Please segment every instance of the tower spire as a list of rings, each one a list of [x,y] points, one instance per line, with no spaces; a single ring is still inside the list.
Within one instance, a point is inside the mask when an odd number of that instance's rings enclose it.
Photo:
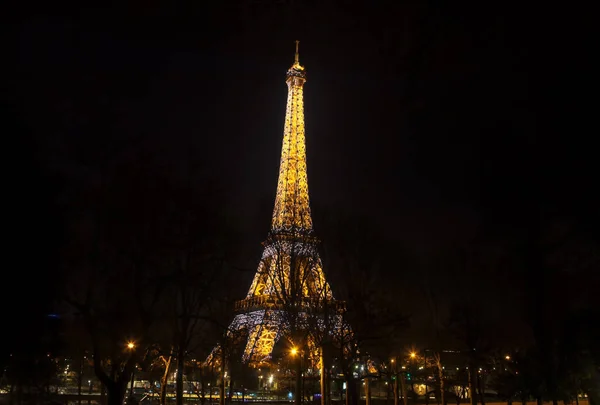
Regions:
[[[299,40],[296,40],[295,42],[296,46],[295,55],[295,65],[299,65]]]

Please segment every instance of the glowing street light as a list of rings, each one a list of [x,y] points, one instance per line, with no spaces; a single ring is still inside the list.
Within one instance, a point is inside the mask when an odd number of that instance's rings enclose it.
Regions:
[[[506,355],[505,358],[506,360],[510,360],[511,357],[508,355]]]
[[[415,352],[411,352],[410,354],[410,358],[414,359],[416,357],[416,353]]]
[[[297,348],[293,347],[291,350],[291,355],[295,356],[298,352]]]
[[[135,370],[137,366],[136,364],[135,366],[132,370],[131,376],[130,387],[130,392],[129,394],[131,398],[133,398],[134,392],[134,388]],[[133,341],[129,341],[127,344],[127,349],[131,351],[133,351],[135,347],[135,343]]]

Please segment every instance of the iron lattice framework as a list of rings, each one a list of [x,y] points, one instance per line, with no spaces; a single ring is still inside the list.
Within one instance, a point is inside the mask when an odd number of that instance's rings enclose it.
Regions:
[[[264,251],[255,276],[246,298],[236,303],[236,315],[228,331],[230,335],[242,335],[248,337],[242,356],[242,360],[253,365],[261,365],[270,362],[274,346],[284,336],[294,344],[299,343],[305,347],[314,366],[318,365],[319,352],[317,340],[343,330],[342,314],[344,307],[343,303],[334,299],[323,272],[322,263],[317,250],[318,241],[314,236],[309,200],[306,158],[303,89],[306,78],[305,68],[299,64],[298,45],[296,40],[296,51],[294,64],[287,71],[286,80],[288,92],[283,141],[277,190],[270,232],[264,244]],[[207,361],[219,362],[216,348]],[[304,342],[296,342],[299,336],[304,336]]]

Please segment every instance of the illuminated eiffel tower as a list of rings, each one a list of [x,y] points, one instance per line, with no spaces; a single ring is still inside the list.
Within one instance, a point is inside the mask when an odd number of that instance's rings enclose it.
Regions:
[[[275,344],[284,336],[292,345],[304,347],[312,364],[318,366],[318,342],[308,330],[331,334],[342,327],[341,312],[344,308],[343,302],[335,301],[322,269],[322,263],[317,250],[318,241],[314,235],[309,200],[307,176],[303,95],[303,86],[306,81],[305,68],[299,64],[298,44],[296,40],[295,62],[287,71],[286,79],[288,94],[278,184],[270,232],[263,244],[264,250],[259,266],[246,298],[235,303],[236,315],[229,329],[229,333],[243,332],[247,339],[241,360],[256,366],[270,363]]]

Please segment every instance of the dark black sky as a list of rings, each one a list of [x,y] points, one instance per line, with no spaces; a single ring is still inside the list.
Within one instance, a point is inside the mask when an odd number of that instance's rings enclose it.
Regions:
[[[111,163],[140,152],[162,162],[169,177],[192,171],[200,183],[210,178],[225,187],[230,216],[259,255],[259,242],[266,234],[275,191],[286,97],[285,72],[293,59],[293,40],[301,39],[301,60],[309,72],[305,92],[309,182],[315,218],[334,209],[363,215],[383,230],[387,238],[410,249],[427,252],[450,241],[468,239],[483,226],[515,222],[539,207],[588,222],[597,202],[594,197],[596,165],[591,148],[586,147],[574,91],[585,82],[570,66],[579,52],[566,28],[573,24],[564,13],[521,3],[471,1],[441,5],[431,2],[313,2],[287,1],[188,2],[177,5],[132,3],[115,7],[51,6],[56,8],[18,10],[8,23],[11,43],[3,57],[11,72],[6,79],[5,139],[16,139],[17,149],[8,150],[11,211],[5,211],[16,246],[20,285],[42,284],[53,275],[64,224],[58,203],[75,184],[97,181]]]

